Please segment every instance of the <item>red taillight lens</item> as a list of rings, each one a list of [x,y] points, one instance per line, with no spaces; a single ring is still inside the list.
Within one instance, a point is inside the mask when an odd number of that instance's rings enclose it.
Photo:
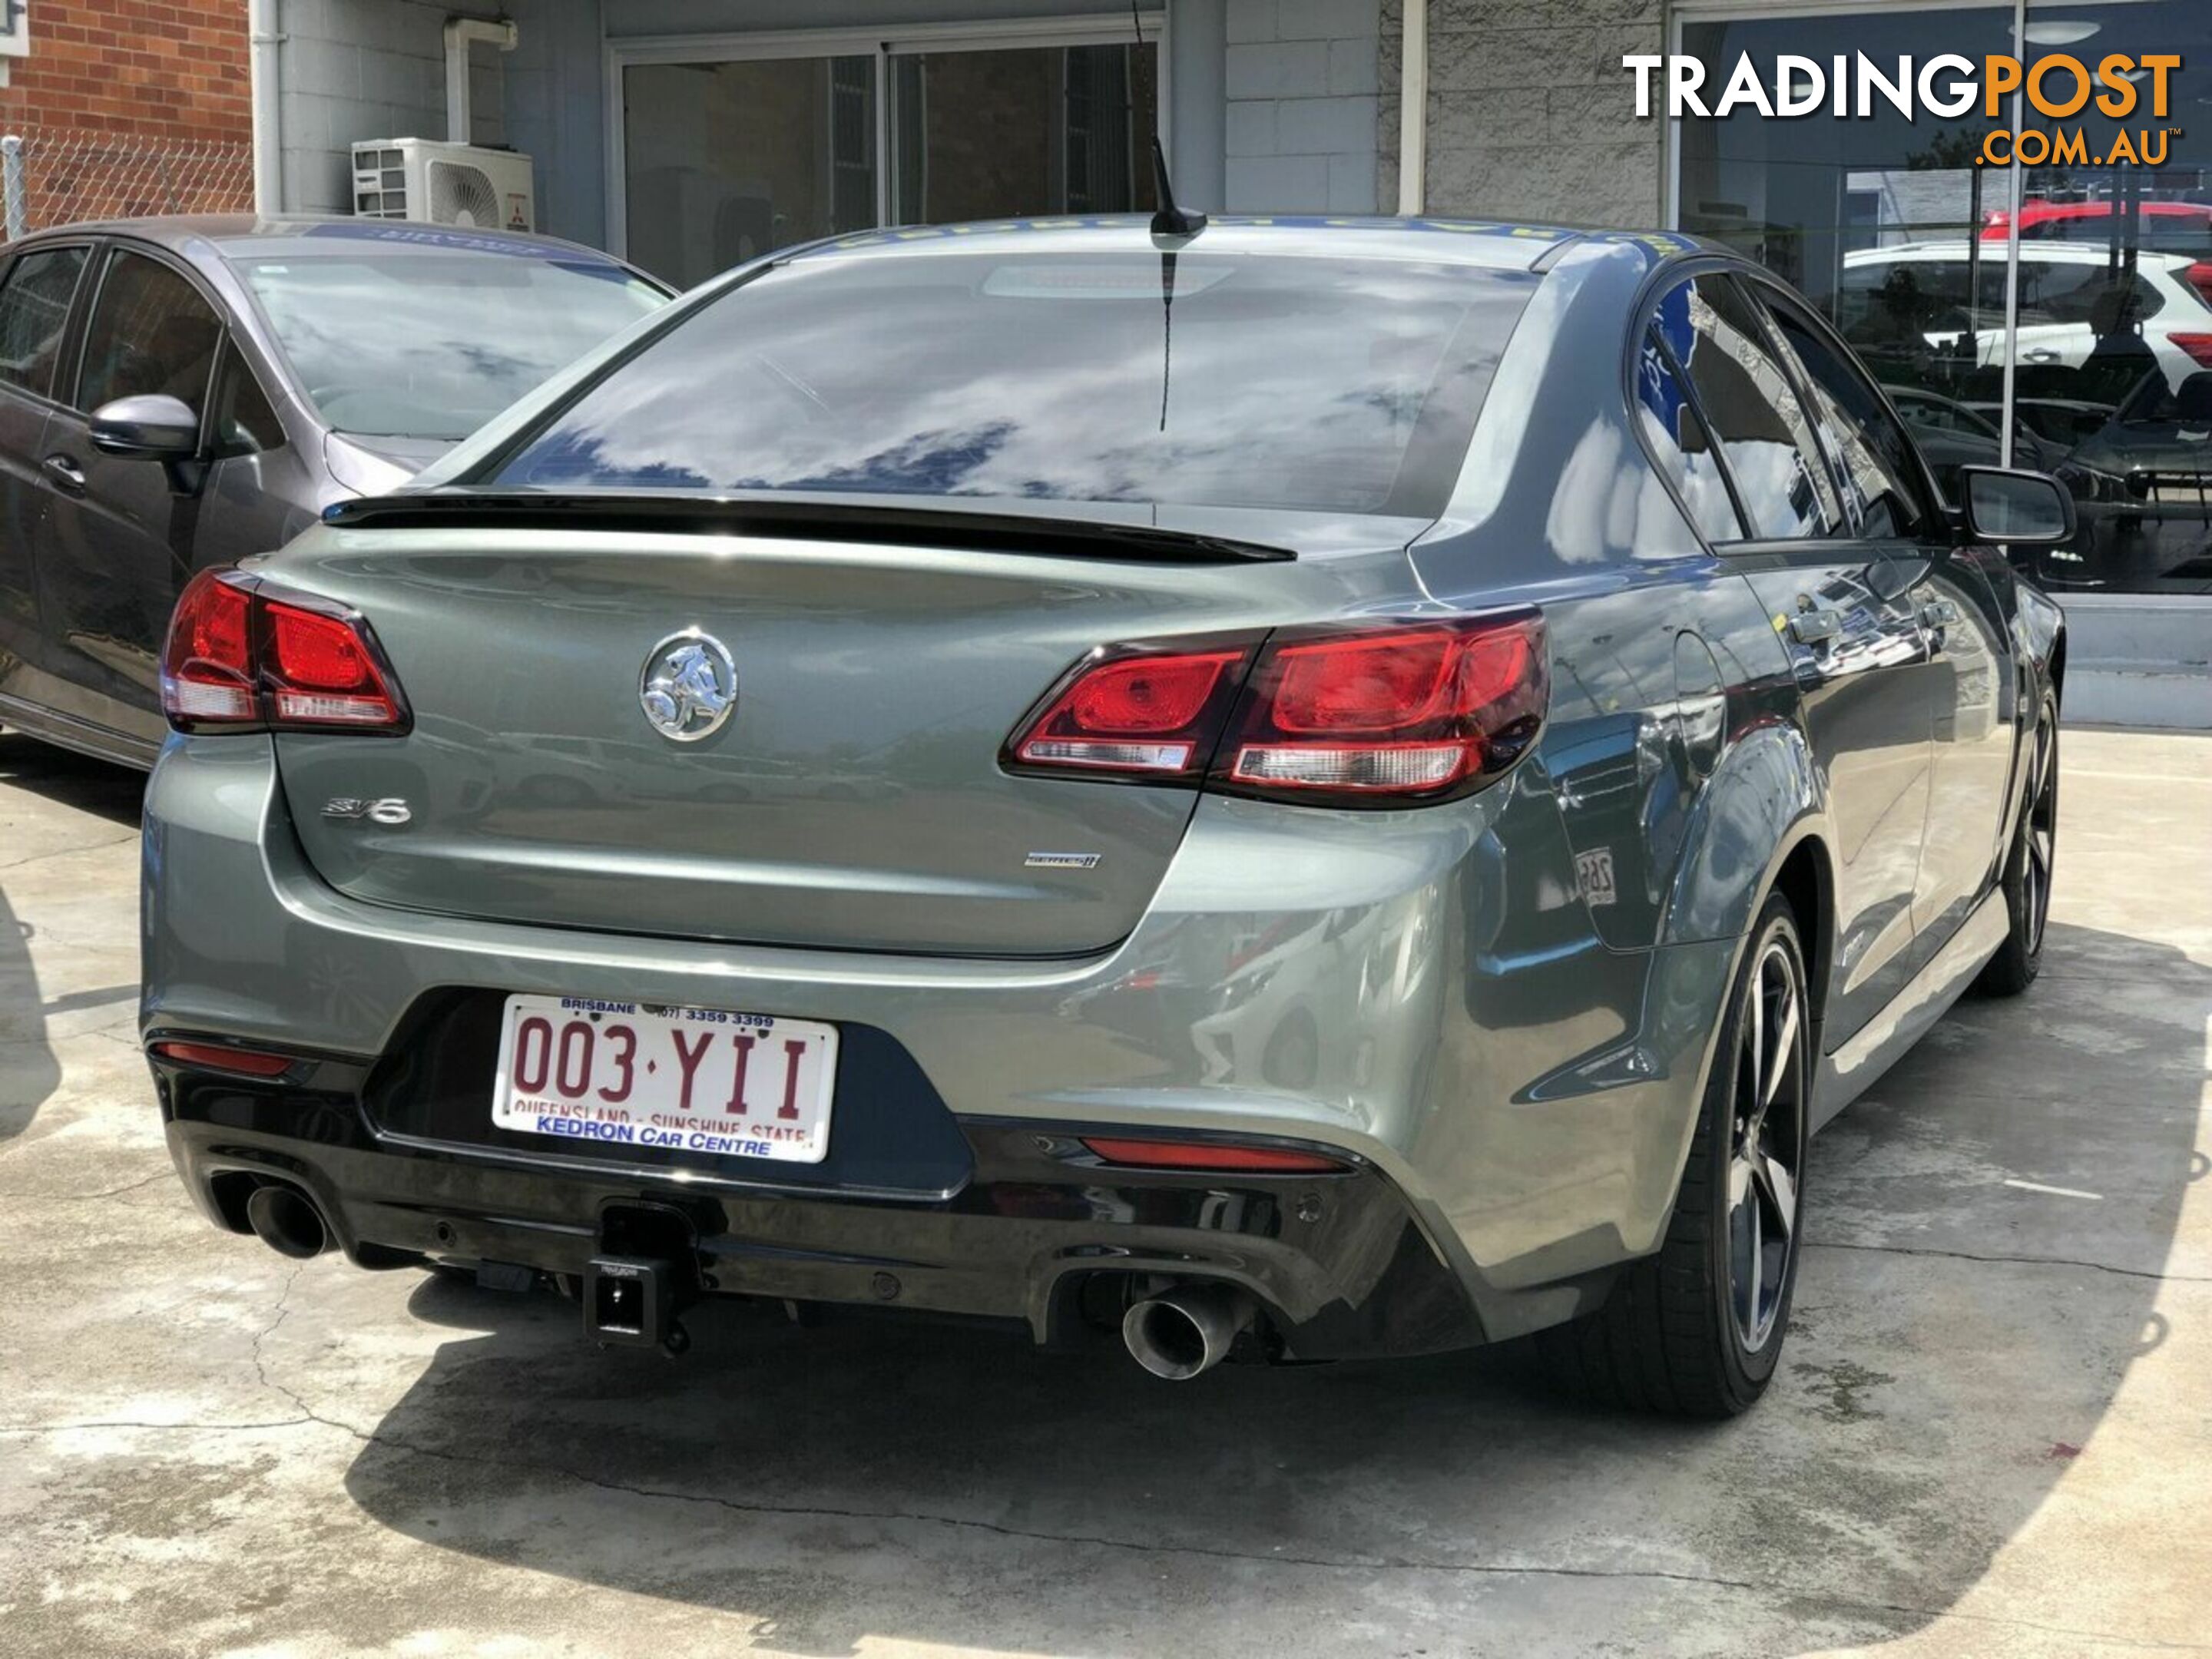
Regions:
[[[1084,1136],[1081,1144],[1096,1155],[1109,1163],[1135,1168],[1214,1171],[1239,1171],[1255,1174],[1340,1173],[1347,1167],[1340,1160],[1324,1154],[1285,1148],[1212,1142]]]
[[[1340,629],[1277,636],[1255,654],[1249,646],[1202,651],[1130,650],[1105,653],[1072,673],[1008,744],[1009,763],[1021,769],[1080,770],[1155,779],[1205,779],[1208,789],[1315,801],[1440,799],[1480,786],[1515,763],[1540,730],[1547,697],[1547,661],[1540,617],[1523,614]]]
[[[396,732],[407,729],[408,712],[364,619],[305,595],[278,596],[256,578],[232,570],[204,572],[188,585],[173,617],[162,668],[163,710],[178,730],[337,728]]]
[[[260,719],[252,640],[252,590],[232,579],[233,572],[209,572],[194,578],[185,589],[173,616],[162,665],[161,688],[163,707],[173,724],[194,726],[257,722]]]
[[[150,1046],[155,1056],[188,1066],[229,1072],[241,1075],[266,1078],[281,1075],[298,1063],[294,1055],[219,1044],[164,1040]]]
[[[1128,652],[1103,656],[1080,666],[1048,696],[1042,712],[1024,725],[1008,749],[1017,764],[1147,775],[1195,775],[1207,762],[1250,650],[1246,646],[1196,652]]]
[[[262,673],[272,697],[272,725],[389,727],[400,722],[400,708],[375,660],[362,623],[348,617],[310,611],[284,601],[264,600],[269,643]]]
[[[1253,678],[1242,721],[1222,768],[1229,782],[1256,791],[1390,797],[1442,795],[1497,775],[1517,759],[1540,726],[1548,686],[1540,618],[1524,615],[1430,624],[1385,632],[1365,630],[1276,644],[1264,655]]]
[[[2212,332],[2172,332],[2166,337],[2171,343],[2185,353],[2199,365],[2212,368]]]

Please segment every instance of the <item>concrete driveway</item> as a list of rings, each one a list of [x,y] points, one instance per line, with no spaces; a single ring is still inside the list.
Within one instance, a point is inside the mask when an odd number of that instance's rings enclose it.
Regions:
[[[1129,1365],[1043,1357],[996,1331],[861,1321],[802,1330],[763,1310],[708,1310],[682,1361],[586,1346],[568,1304],[319,1260],[300,1266],[201,1223],[171,1174],[135,1037],[137,779],[0,736],[0,1654],[25,1655],[805,1654],[1295,1655],[1920,1653],[2050,1656],[2212,1647],[2212,1195],[2205,1110],[2212,974],[2212,739],[2069,731],[2059,881],[2046,974],[2024,1001],[1967,1003],[1816,1145],[1809,1176],[1809,1238],[1784,1374],[1756,1413],[1717,1429],[1614,1418],[1549,1397],[1506,1351],[1390,1365],[1218,1372],[1187,1388],[1156,1383]]]

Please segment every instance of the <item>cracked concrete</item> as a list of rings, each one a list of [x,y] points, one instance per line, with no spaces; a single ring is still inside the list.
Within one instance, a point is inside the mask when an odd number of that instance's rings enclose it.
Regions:
[[[1782,1375],[1758,1413],[1719,1429],[1618,1419],[1548,1395],[1514,1352],[1285,1371],[1230,1370],[1172,1389],[1115,1364],[1042,1355],[994,1331],[859,1316],[799,1330],[769,1310],[704,1310],[684,1360],[589,1349],[564,1303],[281,1257],[201,1223],[170,1174],[131,1028],[108,995],[136,981],[134,778],[0,736],[0,1655],[616,1655],[747,1650],[796,1654],[1999,1654],[2212,1650],[2212,1158],[2205,1114],[2212,974],[2212,827],[2165,780],[2212,776],[2212,740],[2069,732],[2070,784],[2050,969],[2024,1002],[1966,1004],[1817,1144],[1808,1187],[1809,1249]]]

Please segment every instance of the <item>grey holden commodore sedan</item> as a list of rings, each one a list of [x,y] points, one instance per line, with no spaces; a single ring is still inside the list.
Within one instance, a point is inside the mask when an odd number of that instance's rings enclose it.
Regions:
[[[0,723],[128,765],[149,766],[168,730],[159,702],[159,659],[170,613],[191,575],[282,544],[337,499],[386,491],[557,369],[666,301],[666,289],[599,252],[549,239],[381,221],[268,219],[229,216],[92,222],[46,231],[0,248]]]
[[[1194,232],[1137,218],[875,233],[778,254],[702,289],[547,386],[398,493],[338,506],[286,549],[198,579],[181,603],[162,672],[170,737],[146,800],[144,1036],[178,1169],[210,1220],[286,1251],[559,1287],[597,1340],[683,1346],[685,1310],[714,1296],[991,1316],[1052,1343],[1120,1340],[1152,1373],[1188,1378],[1218,1362],[1419,1353],[1533,1334],[1569,1380],[1623,1405],[1711,1416],[1745,1409],[1774,1373],[1801,1250],[1808,1139],[1974,982],[2017,993],[2037,975],[2054,846],[2061,613],[2009,572],[2005,549],[2064,537],[2066,498],[2039,475],[1967,468],[1951,510],[1887,400],[1818,316],[1742,259],[1682,239],[1433,222],[1218,221]]]

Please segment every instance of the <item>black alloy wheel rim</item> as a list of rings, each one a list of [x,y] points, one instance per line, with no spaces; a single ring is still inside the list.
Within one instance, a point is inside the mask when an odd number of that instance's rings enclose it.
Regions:
[[[1759,1352],[1771,1339],[1782,1308],[1798,1232],[1800,1174],[1805,1140],[1806,1050],[1809,1039],[1802,975],[1796,956],[1782,937],[1770,935],[1757,960],[1739,1034],[1732,1100],[1733,1129],[1727,1188],[1729,1303],[1738,1339],[1746,1352]]]
[[[2056,727],[2047,714],[2038,722],[2024,832],[2024,856],[2022,863],[2022,920],[2027,954],[2032,957],[2041,950],[2047,919],[2055,859],[2057,797]]]

